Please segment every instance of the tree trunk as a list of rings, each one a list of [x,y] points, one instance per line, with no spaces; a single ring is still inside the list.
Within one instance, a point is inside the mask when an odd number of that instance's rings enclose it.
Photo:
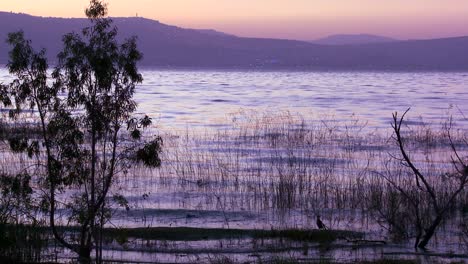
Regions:
[[[442,221],[442,215],[438,215],[436,219],[433,222],[431,226],[427,229],[426,229],[423,237],[421,241],[418,245],[418,247],[422,249],[426,248],[427,245],[431,239],[433,235],[434,235],[437,228]]]
[[[419,230],[416,236],[416,240],[414,246],[415,249],[417,249],[419,245],[421,237],[421,232],[420,234]]]
[[[79,246],[78,255],[78,263],[83,264],[88,264],[92,263],[91,259],[92,245],[91,239],[92,233],[91,235],[90,230],[85,230],[85,231],[82,235],[81,241]]]
[[[79,252],[78,263],[83,264],[90,264],[91,262],[91,249],[88,247],[81,247]]]

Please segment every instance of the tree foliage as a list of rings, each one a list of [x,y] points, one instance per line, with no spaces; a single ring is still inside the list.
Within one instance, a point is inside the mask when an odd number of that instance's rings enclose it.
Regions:
[[[98,262],[103,258],[100,248],[102,239],[101,230],[110,217],[109,207],[114,200],[108,197],[120,197],[118,204],[124,206],[128,205],[112,187],[118,175],[126,171],[135,163],[135,159],[145,166],[159,167],[161,163],[160,156],[162,141],[159,137],[146,142],[142,139],[142,131],[151,126],[151,118],[146,116],[139,121],[139,126],[128,129],[137,106],[133,98],[137,84],[141,83],[143,79],[136,65],[143,55],[138,51],[135,37],[126,40],[122,43],[117,42],[117,29],[113,27],[111,19],[107,18],[107,5],[97,0],[92,0],[85,12],[91,24],[79,33],[70,33],[63,37],[64,49],[58,55],[58,63],[52,72],[48,72],[49,66],[45,57],[45,49],[37,52],[32,48],[30,41],[25,39],[23,32],[10,33],[7,40],[11,47],[8,69],[16,78],[11,84],[0,89],[0,99],[5,103],[13,106],[9,116],[18,122],[20,116],[27,110],[34,110],[33,114],[40,127],[40,134],[8,138],[10,149],[14,152],[27,153],[28,157],[35,160],[37,177],[41,180],[42,186],[46,191],[42,196],[42,203],[47,205],[48,220],[56,239],[63,245],[78,254],[81,262],[90,262],[93,248]],[[60,233],[56,225],[64,223],[58,222],[57,209],[67,208],[69,213],[67,222],[80,226],[80,234],[75,240]],[[72,195],[63,200],[63,193]]]

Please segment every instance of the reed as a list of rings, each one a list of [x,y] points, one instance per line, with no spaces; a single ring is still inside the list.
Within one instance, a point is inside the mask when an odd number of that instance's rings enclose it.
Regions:
[[[135,226],[142,227],[168,225],[182,226],[206,222],[206,227],[227,228],[238,227],[264,230],[299,229],[315,228],[315,216],[320,215],[327,226],[334,229],[343,229],[353,231],[367,230],[370,238],[390,236],[398,240],[411,238],[416,236],[410,209],[412,201],[418,201],[422,215],[430,212],[429,197],[419,194],[408,169],[397,160],[398,147],[390,138],[391,130],[373,130],[354,116],[347,120],[338,120],[328,117],[321,120],[308,120],[288,112],[272,113],[241,112],[233,121],[229,128],[214,130],[150,131],[149,136],[161,136],[164,141],[161,169],[150,169],[135,164],[119,174],[116,180],[114,190],[124,195],[128,202],[129,210],[122,210],[114,204],[115,216],[110,223],[123,227]],[[451,172],[450,150],[443,125],[430,125],[409,124],[405,139],[405,145],[412,154],[412,158],[428,179],[440,199],[447,199],[448,191],[457,184],[444,176]],[[29,167],[25,155],[3,151],[0,161],[2,171],[6,172]],[[449,214],[458,220],[468,205],[468,193],[465,189],[452,203]],[[467,131],[459,127],[452,136],[454,144],[460,147],[461,157],[467,156],[466,140]],[[443,223],[444,228],[455,228],[463,234],[461,225],[450,218]],[[392,186],[387,179],[402,187],[411,197],[405,197]],[[441,240],[450,238],[441,232]],[[164,222],[168,219],[180,219],[175,222]],[[62,194],[62,199],[69,199],[68,194]],[[61,208],[63,215],[67,214],[66,208]],[[40,184],[40,179],[36,179],[35,183]]]

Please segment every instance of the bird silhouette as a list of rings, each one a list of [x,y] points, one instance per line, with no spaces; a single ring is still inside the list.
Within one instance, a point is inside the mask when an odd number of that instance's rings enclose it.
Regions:
[[[325,224],[321,221],[320,216],[321,215],[317,215],[316,223],[318,228],[321,230],[326,230],[327,228]]]

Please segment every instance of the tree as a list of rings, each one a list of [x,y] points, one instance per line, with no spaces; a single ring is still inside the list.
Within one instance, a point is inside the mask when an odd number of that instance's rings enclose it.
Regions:
[[[31,176],[26,170],[14,172],[10,169],[2,166],[0,173],[0,261],[11,262],[15,260],[35,260],[27,258],[32,256],[30,249],[40,250],[40,240],[37,233],[29,231],[38,225],[36,217],[37,208],[33,197],[32,196],[33,191],[31,187]],[[13,133],[17,134],[14,127],[3,121],[9,117],[4,112],[13,104],[7,91],[9,87],[0,83],[0,151],[4,153],[10,150],[14,153],[21,152],[25,142],[16,137],[10,137]],[[19,244],[28,245],[27,249],[24,248],[18,249]],[[24,228],[25,223],[32,227],[30,228]],[[5,159],[2,163],[11,161]]]
[[[394,113],[392,126],[394,131],[394,139],[398,146],[401,157],[396,159],[412,172],[412,180],[405,180],[403,184],[389,177],[384,177],[402,196],[412,210],[413,217],[413,221],[416,231],[416,236],[415,247],[422,248],[426,248],[437,229],[447,216],[450,209],[455,205],[457,197],[461,194],[468,185],[468,168],[466,163],[458,152],[451,134],[452,123],[451,119],[446,127],[446,135],[447,141],[452,153],[451,160],[453,167],[453,171],[437,176],[442,178],[444,182],[443,186],[439,187],[434,185],[434,180],[429,179],[431,176],[424,175],[417,167],[411,158],[405,147],[405,141],[402,135],[401,131],[404,119],[409,110],[409,109],[399,118],[398,113]],[[436,188],[443,188],[441,191]]]
[[[136,120],[132,115],[138,105],[132,100],[137,84],[142,82],[142,77],[137,68],[137,62],[143,57],[136,47],[136,37],[131,38],[120,44],[116,41],[117,32],[107,14],[107,6],[98,0],[91,0],[86,14],[92,25],[83,29],[81,34],[71,33],[63,36],[64,50],[58,54],[58,63],[50,77],[44,49],[36,53],[22,32],[12,33],[8,35],[8,42],[12,47],[8,69],[16,78],[8,87],[9,94],[15,106],[9,115],[14,121],[23,113],[25,108],[35,110],[34,115],[40,127],[39,135],[26,135],[22,138],[16,139],[23,143],[18,151],[31,152],[30,158],[36,158],[36,171],[47,191],[43,198],[42,203],[47,210],[50,227],[56,240],[69,249],[77,253],[81,263],[91,263],[91,253],[94,248],[96,262],[102,262],[102,228],[111,216],[110,206],[113,201],[126,207],[125,198],[111,189],[117,176],[126,172],[132,164],[139,163],[151,167],[159,167],[161,163],[159,156],[162,144],[161,138],[157,137],[148,142],[142,139],[142,130],[151,125],[151,119],[146,116],[138,121],[138,126],[128,126]],[[79,226],[79,234],[74,238],[64,235],[57,226],[65,223],[56,216],[57,209],[68,209],[68,222]]]

